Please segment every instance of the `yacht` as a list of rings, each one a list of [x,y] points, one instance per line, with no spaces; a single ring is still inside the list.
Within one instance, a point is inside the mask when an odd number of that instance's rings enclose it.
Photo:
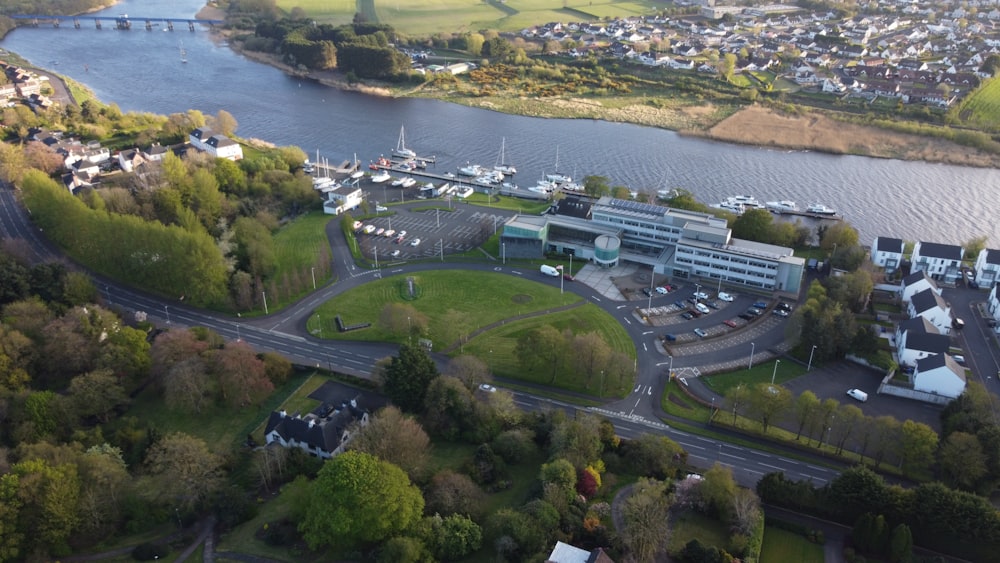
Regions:
[[[562,174],[556,173],[546,175],[546,179],[550,181],[558,184],[565,183],[571,183],[572,179],[570,176]]]
[[[809,206],[806,210],[809,213],[817,214],[822,215],[836,215],[836,210],[827,206],[822,204],[814,203]]]
[[[400,187],[404,188],[408,188],[414,186],[417,182],[414,178],[410,177],[405,177],[400,185]]]
[[[391,179],[391,175],[386,171],[383,170],[376,173],[371,176],[371,181],[374,183],[383,183],[388,181]]]
[[[517,171],[513,165],[506,163],[505,156],[505,138],[502,138],[502,142],[500,151],[494,170],[504,175],[514,175]]]
[[[752,196],[746,195],[729,196],[726,201],[735,204],[742,205],[744,209],[764,209],[765,205],[761,203]]]
[[[472,183],[483,186],[491,187],[495,186],[496,182],[494,177],[486,175],[476,176],[472,181]]]
[[[413,150],[406,148],[405,143],[404,127],[402,125],[401,128],[397,146],[392,152],[392,155],[403,158],[414,158],[418,155]]]
[[[401,187],[407,178],[408,177],[401,177],[392,181],[390,185],[394,187]]]
[[[788,200],[782,200],[780,201],[774,201],[766,202],[767,209],[775,213],[795,212],[799,210],[795,202]]]
[[[467,162],[467,165],[458,169],[458,174],[463,176],[467,176],[474,177],[482,175],[484,171],[483,167],[479,165],[469,164]]]

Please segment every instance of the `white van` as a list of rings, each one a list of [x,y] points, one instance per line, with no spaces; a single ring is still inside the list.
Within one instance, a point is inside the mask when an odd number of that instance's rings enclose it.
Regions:
[[[542,274],[554,277],[558,277],[560,275],[559,270],[554,267],[547,265],[542,264],[540,268],[540,271]]]
[[[850,389],[845,393],[849,396],[860,402],[866,402],[868,398],[867,393],[855,388],[856,389]]]

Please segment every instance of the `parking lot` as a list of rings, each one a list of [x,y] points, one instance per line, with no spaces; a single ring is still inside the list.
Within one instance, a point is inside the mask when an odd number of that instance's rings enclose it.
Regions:
[[[501,229],[505,221],[513,216],[514,212],[493,209],[453,202],[449,211],[447,202],[436,201],[430,202],[420,201],[389,207],[393,214],[368,220],[364,224],[396,232],[391,238],[383,235],[357,233],[357,239],[363,253],[368,259],[389,262],[399,260],[417,259],[465,252],[479,246],[489,237]],[[399,234],[404,231],[405,235],[399,243]]]

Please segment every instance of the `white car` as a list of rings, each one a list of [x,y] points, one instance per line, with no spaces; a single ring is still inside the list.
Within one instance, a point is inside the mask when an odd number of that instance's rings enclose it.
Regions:
[[[407,231],[405,230],[400,230],[398,234],[398,236],[403,237],[405,237],[407,233]]]
[[[705,304],[701,303],[697,303],[695,306],[696,310],[700,312],[701,314],[706,315],[710,313],[712,311]]]
[[[735,301],[733,296],[729,294],[724,292],[720,292],[718,295],[718,299],[725,302],[731,302]]]
[[[389,255],[393,258],[399,257],[401,253],[399,249],[395,250]]]
[[[668,294],[668,292],[666,288],[662,286],[655,287],[655,291],[659,294],[664,295]]]
[[[693,295],[694,298],[699,299],[708,299],[708,294],[707,294],[703,292],[698,292]]]
[[[856,389],[850,389],[845,393],[852,398],[860,402],[866,402],[868,398],[868,394],[865,392],[855,388]]]
[[[484,383],[479,386],[479,389],[485,392],[492,393],[496,392],[498,390],[494,386]]]
[[[961,365],[965,365],[966,361],[963,355],[953,355],[953,358],[955,362]]]
[[[421,242],[421,239],[417,238],[416,238],[411,241],[410,246],[414,247],[418,246]]]

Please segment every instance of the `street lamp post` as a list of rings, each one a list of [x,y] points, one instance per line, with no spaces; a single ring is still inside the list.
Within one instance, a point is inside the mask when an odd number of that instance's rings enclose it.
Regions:
[[[817,347],[817,345],[812,345],[810,354],[807,367],[807,372],[811,370],[811,365],[813,360],[813,356],[815,351]]]
[[[377,251],[377,247],[373,246],[374,256],[375,270],[379,269]]]
[[[314,291],[316,288],[315,269],[315,267],[311,267],[312,283],[313,283]]]
[[[647,309],[651,309],[651,302],[654,288],[655,276],[655,270],[651,272],[651,281],[649,289],[649,293],[648,300]]]
[[[752,369],[754,352],[755,350],[755,344],[753,341],[751,344],[751,351],[748,364],[748,370]]]
[[[166,323],[169,324],[171,323],[169,315],[168,305],[164,305],[164,309],[166,318]]]
[[[780,363],[780,360],[776,360],[774,368],[772,374],[771,385],[773,386],[775,380],[776,374],[776,372]]]
[[[505,256],[505,242],[502,242],[502,262],[505,266],[506,261]]]
[[[262,291],[263,304],[264,306],[265,311],[265,315],[269,314],[268,309],[266,298],[266,292]]]
[[[700,292],[700,289],[701,285],[697,283],[696,284],[696,293],[695,291],[696,300],[701,300],[697,297]]]
[[[668,381],[672,376],[673,372],[672,368],[673,360],[673,355],[669,356],[668,377]]]

